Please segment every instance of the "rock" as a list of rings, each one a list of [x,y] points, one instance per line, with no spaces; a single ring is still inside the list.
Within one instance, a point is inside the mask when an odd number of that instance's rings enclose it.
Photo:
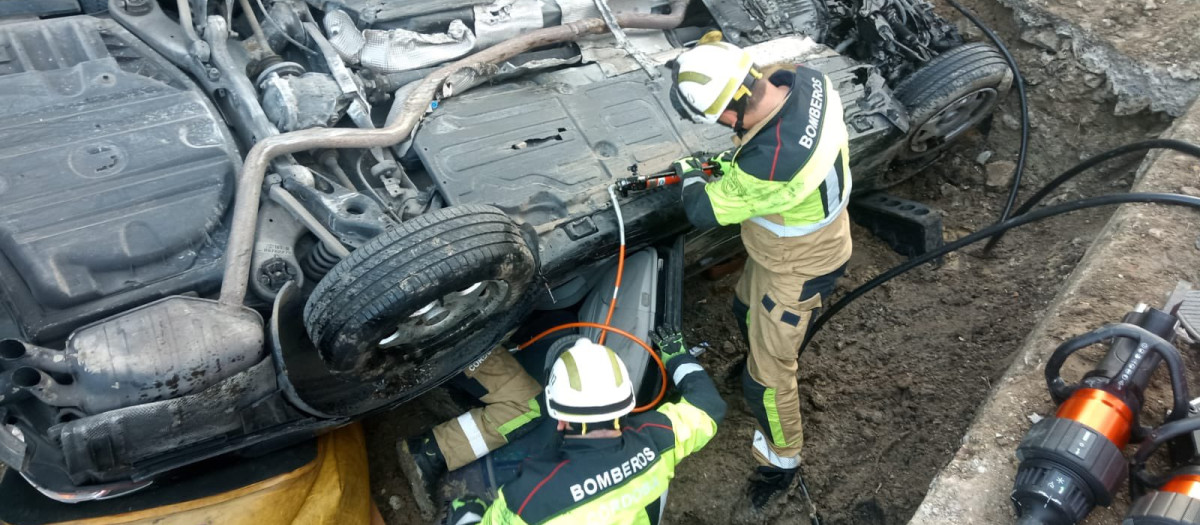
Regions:
[[[721,345],[721,352],[726,355],[733,355],[737,352],[735,343],[729,340],[724,340]]]
[[[1004,114],[1001,118],[1002,124],[1009,129],[1014,131],[1019,130],[1021,126],[1020,121],[1017,117],[1009,114]]]
[[[956,23],[959,32],[970,40],[978,39],[984,36],[980,30],[972,23],[968,20],[962,19]]]
[[[961,191],[958,187],[952,184],[948,183],[943,183],[939,189],[942,196],[947,197],[951,197],[959,195]]]
[[[809,396],[809,400],[813,407],[817,411],[824,411],[828,408],[828,403],[825,397],[817,391],[812,391]]]
[[[1164,237],[1165,233],[1163,229],[1157,228],[1150,228],[1147,232],[1147,234],[1156,239],[1160,239],[1160,240]]]
[[[993,156],[993,152],[989,150],[982,151],[976,158],[975,162],[980,165],[986,165],[989,159]]]
[[[1086,73],[1083,78],[1083,83],[1087,86],[1091,88],[1098,88],[1103,85],[1104,81],[1104,77],[1096,74]]]
[[[1200,188],[1195,187],[1191,186],[1184,186],[1179,189],[1179,193],[1190,196],[1200,196]]]
[[[1006,187],[1010,184],[1013,172],[1015,168],[1015,163],[1010,161],[1001,160],[987,164],[986,169],[986,179],[985,183],[988,188],[998,189]]]
[[[881,411],[872,409],[860,408],[855,411],[856,417],[862,420],[873,423],[879,423],[883,421],[885,416]]]
[[[403,502],[401,498],[397,495],[393,495],[388,499],[388,503],[391,508],[395,511],[399,511],[403,506]]]
[[[1044,200],[1040,205],[1043,206],[1054,206],[1066,202],[1071,196],[1069,191],[1064,191],[1064,192]]]
[[[1057,52],[1060,44],[1060,39],[1052,28],[1044,28],[1037,30],[1028,30],[1021,33],[1020,38],[1026,42],[1043,48],[1048,50]]]
[[[1147,12],[1157,10],[1158,6],[1155,0],[1146,0],[1143,6],[1143,10]]]

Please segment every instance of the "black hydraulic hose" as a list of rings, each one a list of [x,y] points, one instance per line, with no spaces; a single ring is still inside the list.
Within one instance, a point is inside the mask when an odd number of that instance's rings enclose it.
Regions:
[[[893,278],[925,263],[979,241],[1008,230],[1051,217],[1083,209],[1116,204],[1131,203],[1154,203],[1186,206],[1200,209],[1200,198],[1171,193],[1126,193],[1100,196],[1069,202],[1020,215],[994,224],[899,265],[879,275],[845,295],[819,316],[807,332],[805,339],[798,350],[798,357],[802,354],[815,334],[827,323],[829,319],[854,300]]]
[[[997,47],[1004,57],[1014,75],[1014,81],[1018,91],[1021,116],[1021,136],[1018,154],[1010,185],[1010,189],[1007,201],[998,221],[1002,222],[1010,218],[1010,214],[1017,198],[1026,160],[1030,127],[1027,96],[1024,81],[1014,57],[996,34],[971,12],[954,0],[945,1],[957,10],[983,32]]]
[[[1160,486],[1167,481],[1165,477],[1152,475],[1144,472],[1147,463],[1151,455],[1164,443],[1183,435],[1200,430],[1200,419],[1194,416],[1166,423],[1155,429],[1142,441],[1134,455],[1130,460],[1131,466],[1130,470],[1131,480],[1136,479],[1148,485],[1155,487]]]
[[[1016,210],[1015,215],[1019,216],[1027,212],[1064,183],[1081,173],[1093,167],[1109,160],[1126,154],[1153,149],[1169,149],[1200,158],[1200,146],[1186,142],[1172,139],[1154,139],[1124,145],[1104,152],[1091,157],[1064,172],[1038,190],[1035,194],[1030,197]],[[988,253],[1004,236],[1003,231],[988,241],[984,248],[984,254]]]

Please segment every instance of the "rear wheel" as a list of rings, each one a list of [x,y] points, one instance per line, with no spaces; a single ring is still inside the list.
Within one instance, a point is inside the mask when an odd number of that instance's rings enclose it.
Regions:
[[[972,43],[954,48],[935,57],[898,85],[895,90],[896,98],[908,109],[911,128],[906,139],[906,147],[901,150],[900,156],[904,161],[930,157],[944,149],[956,139],[991,115],[1002,95],[1006,93],[1012,82],[1012,74],[1002,54],[991,46],[981,43]]]
[[[330,369],[369,376],[428,364],[431,360],[462,359],[465,354],[478,355],[488,351],[498,337],[512,327],[498,327],[493,324],[520,321],[513,308],[527,308],[521,300],[533,281],[535,262],[531,251],[514,223],[501,210],[488,206],[462,206],[443,209],[418,217],[366,243],[332,269],[315,288],[305,307],[305,326]]]
[[[1011,86],[1013,76],[1002,54],[988,45],[981,43],[972,43],[953,48],[935,57],[904,80],[894,90],[895,97],[908,111],[910,127],[895,161],[888,169],[877,170],[874,176],[855,181],[854,192],[861,193],[886,189],[905,181],[923,171],[954,141],[987,118]]]

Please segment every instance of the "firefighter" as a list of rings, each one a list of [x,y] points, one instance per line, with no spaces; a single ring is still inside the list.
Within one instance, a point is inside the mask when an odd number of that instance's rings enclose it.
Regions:
[[[803,438],[797,382],[797,351],[809,327],[851,257],[852,245],[846,208],[851,190],[847,133],[840,99],[829,79],[811,67],[787,67],[765,76],[746,51],[720,40],[720,33],[712,32],[675,60],[672,102],[683,117],[692,121],[732,127],[734,148],[710,159],[682,158],[674,166],[683,177],[683,205],[690,223],[700,229],[739,224],[748,259],[735,289],[733,311],[750,348],[742,378],[743,394],[757,422],[751,450],[759,465],[751,475],[747,495],[757,510],[791,487],[799,471]],[[717,163],[723,176],[709,181],[699,167],[705,161]]]
[[[437,494],[441,478],[448,470],[457,470],[531,430],[542,415],[542,407],[538,400],[543,388],[504,347],[497,347],[451,380],[451,384],[484,403],[452,420],[441,423],[427,433],[401,441],[398,446],[400,465],[411,485],[417,505],[426,521],[432,519],[441,502]]]
[[[561,439],[544,451],[523,461],[519,474],[500,488],[496,500],[489,503],[472,496],[452,501],[445,523],[454,525],[506,523],[587,523],[592,524],[659,523],[675,466],[685,457],[705,446],[715,434],[726,408],[709,376],[686,350],[681,335],[659,331],[655,339],[670,378],[682,396],[679,402],[663,404],[654,411],[630,415],[635,406],[635,389],[624,363],[612,350],[581,337],[555,360],[545,390],[547,416],[556,420]]]

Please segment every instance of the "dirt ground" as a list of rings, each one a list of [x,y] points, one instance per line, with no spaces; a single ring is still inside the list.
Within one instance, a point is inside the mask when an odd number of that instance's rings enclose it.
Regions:
[[[1112,209],[1081,211],[1012,232],[990,257],[981,256],[978,246],[946,257],[942,265],[917,269],[856,301],[829,324],[802,358],[800,384],[806,431],[804,470],[811,496],[826,524],[905,524],[922,499],[931,479],[953,454],[976,409],[1007,366],[1010,357],[1105,222]],[[1018,41],[1010,12],[986,0],[965,1],[1008,43],[1029,81],[1032,130],[1023,196],[1085,157],[1124,143],[1156,136],[1169,122],[1154,114],[1113,117],[1113,100],[1072,57]],[[745,350],[729,309],[736,274],[715,281],[691,280],[685,293],[685,334],[689,343],[707,342],[713,348],[700,359],[714,376],[731,409],[719,435],[705,449],[681,465],[669,499],[667,521],[675,523],[730,523],[752,464],[749,449],[753,420],[743,404],[737,378],[730,377]],[[948,240],[993,223],[1004,204],[1006,190],[997,179],[988,184],[987,165],[997,172],[1017,156],[1019,114],[1015,91],[996,115],[989,133],[972,135],[924,173],[891,191],[942,210]],[[428,398],[367,422],[373,492],[388,523],[419,523],[405,482],[394,461],[397,435],[416,433],[414,422],[434,422],[456,415],[439,408],[437,391]],[[855,227],[855,254],[837,291],[843,293],[904,260],[864,230]],[[1121,191],[1129,187],[1139,156],[1077,179],[1051,198],[1050,202]],[[807,523],[805,507],[794,497],[768,522]]]

